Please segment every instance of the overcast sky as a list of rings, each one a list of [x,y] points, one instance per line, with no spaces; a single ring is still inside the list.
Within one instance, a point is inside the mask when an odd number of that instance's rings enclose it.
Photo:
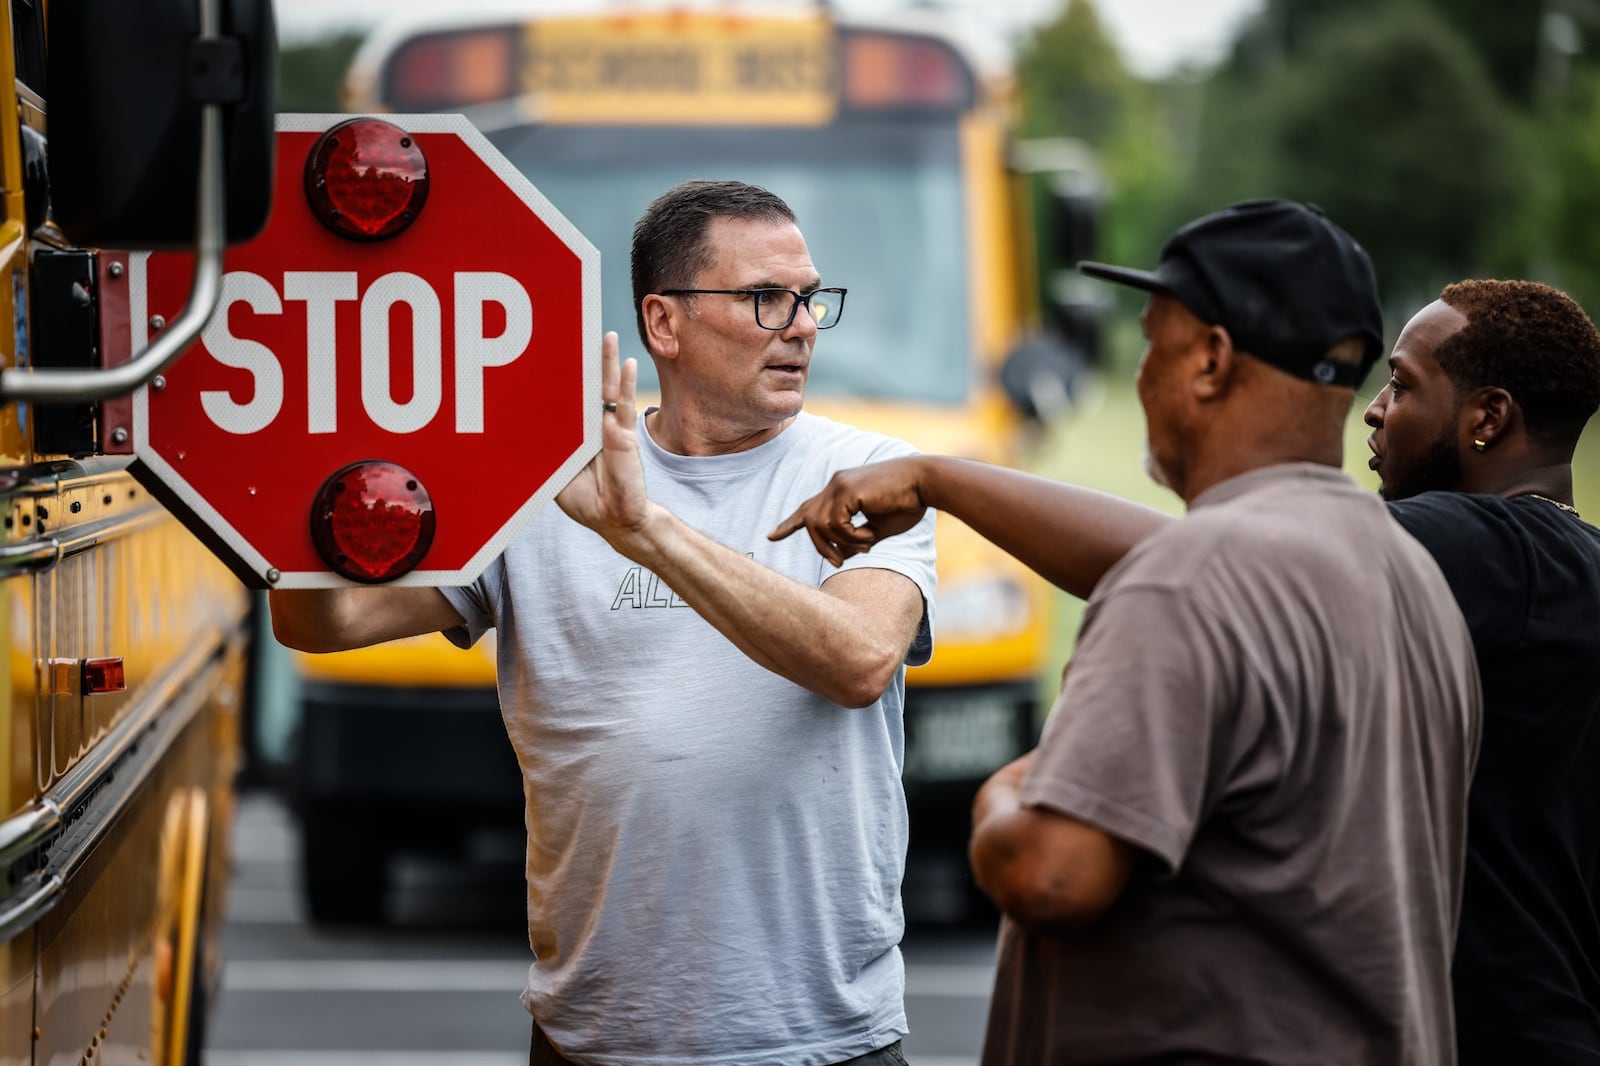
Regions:
[[[1210,61],[1219,57],[1238,22],[1260,8],[1262,0],[1099,0],[1097,8],[1133,69],[1148,76],[1163,73],[1184,60]],[[281,38],[289,44],[336,31],[367,28],[391,14],[436,11],[440,0],[274,0]],[[953,7],[977,7],[1003,22],[1003,31],[1051,16],[1063,0],[949,0]],[[473,0],[473,8],[533,10],[538,7],[538,0]],[[893,0],[840,0],[843,7],[867,10],[890,6]]]

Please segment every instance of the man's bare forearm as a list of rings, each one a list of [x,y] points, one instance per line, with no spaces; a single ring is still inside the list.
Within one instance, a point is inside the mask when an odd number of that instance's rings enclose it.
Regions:
[[[314,653],[341,651],[460,626],[464,621],[437,588],[343,587],[331,589],[275,590],[268,593],[275,638],[287,647]]]
[[[1152,508],[1104,493],[999,466],[947,456],[924,456],[917,459],[919,490],[925,505],[954,516],[1061,589],[1086,599],[1102,576],[1134,546],[1167,526],[1174,518]]]
[[[832,578],[830,589],[842,581],[850,592],[837,594],[796,582],[708,538],[656,505],[640,530],[612,540],[620,552],[653,571],[708,622],[758,664],[835,703],[852,708],[874,703],[882,694],[903,662],[923,612],[920,592],[908,577],[885,570],[858,570]]]

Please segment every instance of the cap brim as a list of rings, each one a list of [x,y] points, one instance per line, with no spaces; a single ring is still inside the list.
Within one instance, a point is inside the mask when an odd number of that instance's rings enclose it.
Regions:
[[[1078,264],[1078,270],[1085,275],[1151,292],[1163,292],[1170,291],[1169,286],[1153,272],[1138,270],[1096,262],[1085,261]]]

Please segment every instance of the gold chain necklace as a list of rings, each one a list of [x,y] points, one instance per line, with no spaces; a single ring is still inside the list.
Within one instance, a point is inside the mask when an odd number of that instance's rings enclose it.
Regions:
[[[1575,517],[1581,517],[1577,509],[1573,506],[1550,498],[1536,493],[1525,493],[1524,495],[1540,500],[1553,505],[1563,511],[1569,513]]]

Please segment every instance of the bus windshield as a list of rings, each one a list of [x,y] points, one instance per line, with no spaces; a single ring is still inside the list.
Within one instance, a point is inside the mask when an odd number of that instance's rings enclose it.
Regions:
[[[601,252],[604,327],[620,333],[624,357],[638,357],[641,389],[657,388],[656,376],[634,326],[629,259],[632,225],[652,199],[680,180],[733,178],[769,188],[793,207],[824,285],[850,289],[840,325],[819,337],[807,394],[953,405],[966,401],[973,385],[969,320],[965,219],[957,129],[950,120],[878,119],[841,122],[821,129],[515,126],[490,133],[491,140]]]

